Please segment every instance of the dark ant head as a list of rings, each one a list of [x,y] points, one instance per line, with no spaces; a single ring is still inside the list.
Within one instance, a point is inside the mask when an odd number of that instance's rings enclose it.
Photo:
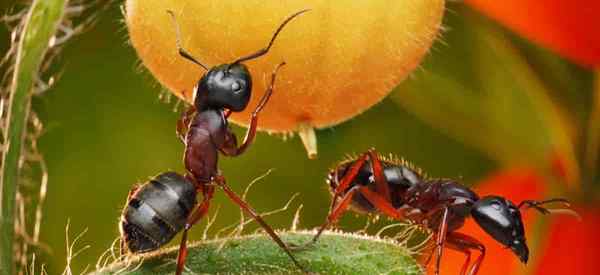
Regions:
[[[249,102],[251,97],[252,81],[250,73],[245,65],[240,63],[226,64],[213,67],[201,78],[196,87],[194,102],[196,109],[201,110],[206,107],[221,108],[226,108],[232,111],[237,112],[244,110]]]
[[[496,240],[512,250],[519,258],[525,264],[528,260],[529,250],[526,243],[523,224],[519,208],[507,199],[497,196],[487,196],[475,202],[471,210],[471,214],[477,223],[491,236]]]
[[[250,100],[252,84],[251,76],[246,66],[242,62],[254,59],[264,55],[269,51],[279,33],[287,23],[297,16],[310,10],[306,9],[295,13],[284,20],[273,35],[269,43],[266,47],[246,56],[241,57],[229,64],[225,64],[209,68],[195,58],[183,48],[181,47],[179,26],[176,21],[174,13],[168,10],[167,12],[171,17],[174,23],[176,32],[176,44],[179,54],[183,57],[205,69],[208,72],[202,76],[195,89],[194,94],[194,104],[197,110],[203,110],[209,108],[226,108],[232,111],[237,112],[244,110]]]

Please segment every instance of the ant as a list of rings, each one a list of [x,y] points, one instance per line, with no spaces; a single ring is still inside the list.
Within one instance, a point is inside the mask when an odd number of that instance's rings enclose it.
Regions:
[[[231,200],[257,221],[277,244],[283,249],[298,268],[305,271],[292,254],[288,247],[268,224],[241,198],[229,187],[217,167],[218,151],[227,156],[237,156],[245,152],[255,137],[259,113],[264,107],[271,96],[277,71],[285,62],[280,63],[272,73],[270,84],[251,116],[251,121],[242,144],[238,147],[237,138],[228,125],[228,118],[231,113],[243,111],[247,106],[251,97],[252,79],[249,71],[242,62],[257,58],[266,54],[285,25],[299,15],[308,11],[308,9],[294,13],[284,20],[276,30],[267,47],[249,55],[239,58],[231,63],[215,66],[210,69],[195,58],[181,46],[179,26],[172,11],[167,11],[173,22],[176,33],[176,46],[180,56],[198,65],[206,70],[194,88],[193,106],[177,121],[177,134],[185,145],[184,164],[187,171],[185,177],[172,172],[162,173],[146,184],[131,190],[121,220],[122,250],[126,247],[133,252],[147,252],[157,249],[171,240],[183,228],[183,233],[178,253],[176,274],[180,275],[183,271],[187,254],[187,233],[207,212],[216,186],[220,187]],[[196,197],[201,192],[204,198],[198,204]]]
[[[329,172],[327,182],[333,196],[328,216],[313,238],[306,246],[315,244],[323,231],[338,220],[341,215],[349,209],[359,213],[367,213],[382,214],[397,220],[408,219],[434,232],[437,258],[435,274],[439,275],[440,262],[444,245],[451,249],[464,253],[466,258],[461,270],[461,275],[467,274],[472,249],[480,251],[480,255],[475,261],[468,274],[476,275],[485,256],[485,247],[475,238],[455,231],[463,226],[465,219],[471,216],[481,228],[498,242],[512,250],[522,263],[527,263],[529,255],[520,209],[534,208],[543,214],[548,214],[554,211],[541,206],[548,203],[561,203],[568,207],[568,201],[560,198],[542,201],[526,200],[516,205],[506,198],[498,196],[487,196],[481,197],[472,190],[451,179],[429,179],[424,177],[420,171],[403,160],[387,159],[379,155],[373,148],[358,157],[341,162]],[[433,252],[427,261],[431,259]]]

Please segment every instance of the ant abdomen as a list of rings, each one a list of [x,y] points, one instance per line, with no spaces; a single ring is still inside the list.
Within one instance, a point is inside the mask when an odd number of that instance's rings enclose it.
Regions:
[[[400,207],[406,203],[401,198],[400,194],[406,192],[410,187],[422,183],[423,176],[421,175],[421,171],[402,159],[391,157],[378,156],[382,171],[383,176],[391,194],[391,204],[395,207]],[[330,188],[331,193],[335,194],[337,187],[342,179],[352,172],[352,166],[359,162],[364,162],[356,172],[344,193],[346,193],[356,186],[365,186],[376,192],[375,178],[373,170],[373,161],[369,158],[362,159],[358,158],[352,158],[352,159],[344,161],[331,170],[327,178],[327,182]],[[354,211],[362,213],[373,213],[377,212],[377,208],[372,204],[358,191],[352,198],[350,206]]]
[[[157,249],[171,240],[176,234],[182,230],[186,222],[187,217],[196,203],[196,191],[194,185],[184,177],[174,172],[165,172],[136,188],[131,192],[121,217],[120,228],[121,232],[122,248],[126,248],[130,251],[136,253],[147,252]]]

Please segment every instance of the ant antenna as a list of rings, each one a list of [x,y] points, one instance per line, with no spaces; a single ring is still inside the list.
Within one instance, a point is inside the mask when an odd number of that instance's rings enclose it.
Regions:
[[[570,207],[568,200],[561,198],[554,198],[556,199],[551,199],[542,201],[526,200],[521,202],[518,206],[519,210],[523,207],[527,207],[525,209],[533,208],[539,211],[540,213],[545,214],[550,214],[554,210],[550,210],[543,207],[541,207],[541,205],[551,203],[557,203],[555,202],[561,203],[566,207]]]
[[[257,58],[267,53],[273,44],[276,38],[285,25],[293,19],[303,13],[304,13],[311,10],[309,9],[306,9],[299,11],[285,19],[278,28],[273,35],[267,47],[247,56],[238,58],[237,60],[232,63],[231,64],[231,65],[236,64],[256,58]]]
[[[190,61],[191,61],[205,69],[207,71],[209,71],[208,67],[203,64],[197,60],[181,46],[181,39],[180,28],[177,22],[174,13],[170,10],[165,11],[169,14],[175,27],[176,33],[176,45],[179,55]]]

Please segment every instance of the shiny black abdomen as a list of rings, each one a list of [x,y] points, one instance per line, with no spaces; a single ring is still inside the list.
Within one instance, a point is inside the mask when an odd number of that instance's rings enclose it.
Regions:
[[[418,171],[405,165],[394,163],[390,161],[380,160],[383,167],[384,176],[390,191],[392,205],[396,208],[406,205],[402,198],[407,189],[416,184],[422,181],[422,177]],[[370,187],[374,192],[376,187],[372,168],[371,161],[367,160],[350,186],[346,191],[357,185],[364,185]],[[362,213],[374,213],[376,209],[362,194],[358,193],[353,198],[351,205],[352,210]],[[343,178],[354,161],[351,161],[338,166],[337,171],[338,183]],[[328,182],[332,192],[336,189],[335,177],[335,169],[328,174]]]
[[[150,181],[139,187],[132,195],[126,205],[121,218],[121,235],[127,247],[131,252],[138,253],[151,251],[156,249],[170,241],[177,233],[183,229],[187,218],[196,203],[196,190],[192,183],[179,174],[172,172],[167,172],[159,175]]]

